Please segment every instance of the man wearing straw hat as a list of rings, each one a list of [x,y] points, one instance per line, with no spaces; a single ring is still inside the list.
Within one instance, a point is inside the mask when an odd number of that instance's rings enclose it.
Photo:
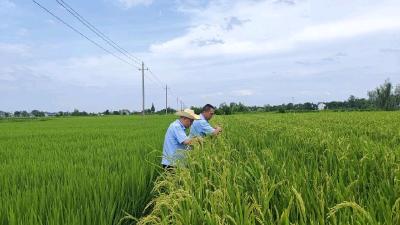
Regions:
[[[200,119],[200,116],[194,113],[194,111],[190,109],[186,109],[178,112],[175,114],[181,117],[180,118],[171,123],[167,130],[165,137],[163,148],[163,152],[162,159],[161,163],[164,169],[168,169],[172,168],[176,165],[176,161],[183,158],[183,153],[178,151],[187,149],[188,146],[194,142],[200,140],[197,138],[189,138],[186,134],[185,130],[191,126],[194,120]]]

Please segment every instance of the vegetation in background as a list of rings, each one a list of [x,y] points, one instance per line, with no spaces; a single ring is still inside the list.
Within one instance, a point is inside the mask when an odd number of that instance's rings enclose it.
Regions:
[[[358,98],[352,95],[345,101],[336,101],[324,102],[325,109],[336,111],[362,111],[385,110],[387,111],[400,109],[400,84],[394,88],[391,82],[387,80],[386,82],[374,90],[368,92],[369,99],[362,98]],[[256,106],[247,106],[239,102],[239,103],[232,102],[229,104],[223,103],[219,105],[216,110],[216,114],[221,115],[229,115],[237,113],[258,112],[277,112],[281,113],[290,112],[310,112],[318,110],[318,104],[308,102],[296,104],[292,103],[270,106],[272,105]],[[19,117],[27,117],[66,116],[93,116],[116,115],[139,115],[142,113],[125,109],[114,111],[107,110],[99,113],[89,113],[76,109],[72,112],[62,112],[62,111],[55,113],[43,112],[38,110],[34,110],[30,112],[24,111],[16,111],[13,113],[0,111],[0,118]],[[158,111],[156,111],[153,102],[151,108],[145,110],[146,115],[161,115],[165,114],[165,108]],[[201,113],[202,107],[198,107],[192,106],[191,108],[197,113]],[[176,109],[168,108],[168,114],[176,113]]]
[[[394,89],[392,83],[387,80],[385,83],[378,87],[374,90],[369,92],[368,94],[371,101],[375,106],[376,108],[384,110],[393,110],[400,107],[400,85],[399,85],[395,88]]]
[[[345,101],[336,101],[324,102],[325,109],[335,111],[362,111],[385,110],[387,111],[400,109],[400,83],[395,89],[392,84],[392,83],[387,80],[384,84],[376,88],[375,90],[368,92],[369,99],[362,98],[358,98],[352,95]],[[270,106],[272,105],[256,106],[247,106],[241,103],[236,103],[232,102],[229,104],[221,103],[215,112],[220,115],[229,115],[237,113],[258,112],[277,112],[281,113],[288,112],[310,112],[318,110],[318,104],[309,102],[296,104],[292,103]],[[197,113],[201,113],[201,107],[191,107]]]

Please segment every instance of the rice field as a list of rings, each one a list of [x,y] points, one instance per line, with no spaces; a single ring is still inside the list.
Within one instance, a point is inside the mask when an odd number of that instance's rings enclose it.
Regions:
[[[202,146],[197,146],[197,151],[189,152],[185,168],[178,169],[174,174],[164,175],[159,178],[154,189],[155,198],[147,205],[153,212],[140,220],[139,224],[302,224],[381,224],[396,225],[400,224],[400,112],[354,112],[350,113],[261,114],[219,117],[216,122],[224,124],[225,130],[222,137],[210,139]]]
[[[203,144],[195,146],[195,150],[187,153],[187,161],[173,173],[164,173],[159,167],[162,144],[165,130],[174,117],[157,116],[139,117],[60,118],[43,121],[0,122],[0,224],[192,224],[393,224],[400,225],[400,112],[354,112],[328,113],[276,114],[271,113],[218,116],[211,122],[222,124],[224,128],[223,134],[217,138],[207,138]]]
[[[168,119],[161,117],[142,118],[138,117],[105,117],[101,118],[87,117],[80,118],[59,118],[42,121],[38,120],[0,122],[0,225],[56,224],[75,225],[90,224],[117,224],[124,215],[124,210],[137,217],[142,214],[144,207],[150,200],[153,183],[158,173],[157,169],[159,161],[159,146],[163,143],[164,130],[168,123]]]

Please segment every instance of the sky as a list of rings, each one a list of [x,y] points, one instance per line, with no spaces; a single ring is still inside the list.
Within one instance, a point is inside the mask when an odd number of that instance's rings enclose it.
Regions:
[[[366,98],[368,92],[388,79],[395,84],[400,84],[400,1],[396,0],[189,0],[94,0],[88,1],[64,0],[71,7],[103,33],[133,56],[143,62],[153,72],[145,71],[145,100],[147,109],[154,103],[157,111],[165,107],[165,85],[169,86],[168,107],[177,108],[177,99],[184,102],[185,106],[201,106],[207,103],[218,105],[224,102],[241,102],[247,105],[257,105],[345,100],[351,95]],[[7,111],[38,109],[44,111],[71,111],[76,109],[94,112],[123,109],[140,111],[142,102],[141,73],[139,64],[117,52],[84,26],[55,1],[35,0],[95,42],[114,54],[110,54],[76,33],[29,0],[0,0],[0,110]]]

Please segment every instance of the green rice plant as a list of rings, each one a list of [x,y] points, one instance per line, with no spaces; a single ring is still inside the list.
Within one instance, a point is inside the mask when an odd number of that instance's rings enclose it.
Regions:
[[[207,139],[204,146],[188,153],[185,167],[178,168],[173,175],[166,174],[158,179],[153,193],[155,197],[148,207],[153,209],[150,214],[140,219],[138,224],[390,224],[399,224],[398,199],[400,195],[399,174],[400,158],[400,143],[397,138],[400,133],[400,117],[398,112],[353,112],[349,113],[283,114],[251,114],[217,117],[215,122],[225,125],[223,136]]]
[[[16,122],[12,121],[4,121],[0,123],[0,224],[4,225],[23,224],[117,224],[126,211],[138,218],[142,215],[144,207],[152,198],[150,191],[160,170],[159,165],[160,157],[159,148],[163,140],[163,134],[171,118],[158,116],[149,118],[133,117],[108,117],[56,118],[43,121],[33,120]]]
[[[334,217],[336,213],[338,213],[339,210],[342,210],[346,208],[350,208],[354,210],[355,214],[359,216],[359,219],[362,224],[377,224],[373,220],[369,213],[362,207],[356,203],[354,202],[345,202],[347,201],[340,203],[331,208],[328,214],[328,220],[330,217]]]
[[[44,120],[18,121],[1,121],[0,129],[0,224],[212,224],[380,224],[397,225],[400,221],[400,112],[323,112],[325,113],[283,114],[266,113],[225,116],[217,116],[211,122],[223,124],[224,130],[221,136],[214,138],[207,138],[204,144],[186,153],[186,161],[172,173],[163,172],[160,168],[163,141],[166,129],[175,118],[171,116],[61,118]]]

